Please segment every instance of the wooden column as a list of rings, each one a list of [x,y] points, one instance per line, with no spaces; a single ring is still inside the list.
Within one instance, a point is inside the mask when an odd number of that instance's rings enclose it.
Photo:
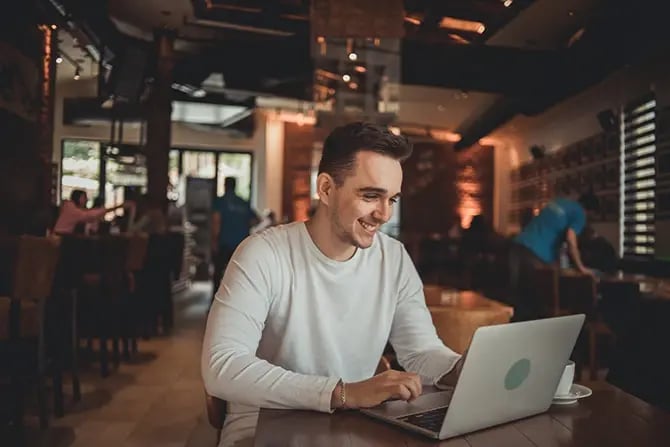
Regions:
[[[53,148],[55,88],[56,68],[55,59],[58,51],[57,36],[57,31],[44,23],[38,26],[41,33],[42,43],[42,51],[39,69],[39,89],[40,105],[37,120],[38,124],[37,149],[42,172],[40,188],[40,202],[42,206],[47,207],[56,203],[57,183],[57,170],[52,166]]]
[[[155,33],[154,38],[157,63],[154,84],[148,103],[146,155],[147,159],[148,189],[148,196],[167,207],[167,196],[169,154],[171,143],[171,95],[172,73],[174,62],[174,32],[165,30],[160,30]]]

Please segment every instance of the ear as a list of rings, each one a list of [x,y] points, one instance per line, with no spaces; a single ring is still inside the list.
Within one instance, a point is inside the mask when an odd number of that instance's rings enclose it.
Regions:
[[[325,173],[320,173],[317,178],[316,185],[316,191],[319,197],[320,201],[326,205],[328,205],[331,199],[332,193],[336,185],[333,178],[329,174]]]

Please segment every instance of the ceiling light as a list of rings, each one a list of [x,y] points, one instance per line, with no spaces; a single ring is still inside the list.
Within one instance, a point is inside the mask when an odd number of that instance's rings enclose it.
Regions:
[[[349,87],[353,90],[357,89],[358,88],[358,84],[355,82],[351,82],[349,85]]]
[[[470,42],[461,36],[457,34],[453,33],[449,33],[448,36],[452,39],[458,43],[463,44],[469,44]]]
[[[79,80],[80,78],[80,73],[79,68],[76,68],[73,78],[75,80]]]
[[[63,62],[63,57],[60,55],[58,55],[55,60],[56,63],[59,64]]]
[[[514,0],[504,0],[504,2],[503,3],[505,7],[510,7],[512,5],[513,1]]]
[[[359,58],[358,57],[357,53],[353,52],[350,52],[348,56],[349,60],[354,61],[355,61]]]
[[[417,26],[421,25],[421,20],[415,17],[409,16],[407,16],[403,19],[407,22]]]
[[[429,132],[430,135],[433,139],[442,141],[453,142],[453,143],[461,141],[461,135],[457,133],[449,131],[436,129],[430,129]]]
[[[52,30],[56,30],[57,29],[57,25],[53,24],[52,23],[51,28]]]
[[[358,65],[354,67],[354,70],[359,73],[365,73],[367,70],[365,66]]]
[[[443,17],[438,25],[442,28],[471,32],[474,32],[480,34],[484,33],[486,28],[484,24],[480,22],[466,20],[449,17]]]
[[[349,82],[351,80],[351,76],[349,74],[345,74],[342,76],[342,80],[345,82]]]

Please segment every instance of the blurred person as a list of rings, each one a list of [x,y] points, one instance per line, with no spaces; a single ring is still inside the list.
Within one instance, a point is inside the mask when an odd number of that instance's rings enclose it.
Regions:
[[[109,208],[99,207],[87,209],[86,205],[88,198],[85,191],[76,189],[71,192],[70,199],[63,202],[61,206],[59,216],[54,227],[54,233],[59,234],[70,234],[74,233],[77,226],[93,222],[98,222],[104,218],[105,214],[124,208],[129,209],[134,208],[134,202],[128,201],[114,207]]]
[[[136,218],[129,226],[129,232],[143,232],[151,234],[157,234],[166,233],[168,226],[167,221],[167,217],[159,200],[155,200],[145,193],[139,200],[137,209]]]
[[[588,220],[593,218],[599,207],[598,199],[592,192],[581,195],[577,201],[566,198],[557,198],[549,202],[523,229],[514,239],[509,255],[510,283],[511,298],[515,305],[514,320],[520,321],[544,317],[543,303],[538,294],[548,292],[536,290],[533,279],[537,268],[544,266],[558,266],[562,246],[566,243],[568,254],[577,270],[583,274],[594,276],[594,272],[585,266],[582,260],[577,239],[584,229]]]
[[[216,198],[213,205],[211,245],[214,262],[213,293],[216,293],[229,260],[237,247],[250,233],[251,228],[259,223],[260,219],[251,207],[250,203],[236,194],[236,187],[237,181],[235,177],[225,177],[224,182],[225,190],[223,196]]]

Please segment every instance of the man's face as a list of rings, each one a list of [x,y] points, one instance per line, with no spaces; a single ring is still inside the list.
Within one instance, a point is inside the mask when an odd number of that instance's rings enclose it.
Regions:
[[[399,162],[389,157],[369,151],[362,151],[357,154],[353,171],[346,176],[342,185],[334,187],[328,206],[331,227],[335,234],[341,241],[352,245],[358,248],[369,248],[372,244],[375,233],[379,230],[380,226],[388,221],[392,214],[392,207],[399,197],[402,180],[402,170]]]
[[[87,203],[88,199],[86,194],[82,194],[79,198],[77,205],[77,206],[81,208],[85,208]]]

